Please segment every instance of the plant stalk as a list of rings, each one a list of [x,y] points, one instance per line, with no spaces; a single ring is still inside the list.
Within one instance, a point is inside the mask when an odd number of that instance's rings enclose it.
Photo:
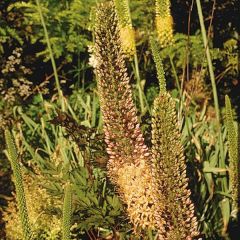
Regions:
[[[143,115],[146,111],[146,108],[150,113],[150,108],[149,108],[147,100],[144,94],[144,92],[141,84],[141,80],[139,70],[138,60],[137,53],[135,53],[134,56],[134,69],[135,75],[137,82],[137,86],[139,97],[141,112]],[[146,107],[145,109],[144,103],[145,101]]]
[[[210,77],[212,88],[213,92],[214,104],[216,115],[217,120],[220,127],[220,115],[218,99],[216,84],[213,68],[211,56],[209,48],[207,36],[205,27],[204,22],[202,10],[201,4],[200,0],[196,0],[197,8],[200,24],[203,41],[206,52],[206,54],[208,66]]]
[[[41,8],[41,6],[39,0],[36,0],[37,8],[40,16],[41,22],[43,28],[46,41],[49,53],[52,66],[55,79],[56,87],[58,92],[60,103],[61,103],[62,111],[64,111],[64,101],[62,91],[60,85],[59,77],[58,76],[56,64],[53,53],[50,41],[49,36],[46,25]]]

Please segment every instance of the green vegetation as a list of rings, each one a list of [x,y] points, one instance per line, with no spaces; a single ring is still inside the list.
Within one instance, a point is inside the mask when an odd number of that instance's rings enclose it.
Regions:
[[[147,239],[182,240],[190,239],[229,240],[238,239],[240,234],[239,220],[240,192],[240,161],[239,106],[240,96],[238,40],[236,17],[237,11],[237,1],[202,1],[134,0],[61,0],[11,0],[0,2],[0,143],[0,239],[13,240],[29,239],[33,240],[84,239]],[[224,21],[229,12],[231,17]]]

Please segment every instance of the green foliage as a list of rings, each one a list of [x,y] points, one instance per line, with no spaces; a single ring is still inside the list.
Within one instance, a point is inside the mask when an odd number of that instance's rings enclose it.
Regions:
[[[130,3],[131,16],[134,28],[135,27],[136,27],[136,31],[138,31],[138,35],[139,33],[141,37],[139,40],[140,41],[142,42],[143,41],[142,37],[143,38],[146,40],[148,37],[148,33],[150,33],[153,28],[153,24],[155,12],[155,0],[142,0],[141,2],[139,1],[129,1]]]
[[[31,238],[31,229],[29,221],[25,196],[22,177],[21,172],[18,155],[16,147],[12,136],[9,130],[5,130],[5,137],[7,148],[7,155],[11,164],[11,165],[15,179],[14,184],[15,182],[17,200],[20,217],[21,221],[24,240],[30,240]]]
[[[206,59],[205,56],[204,48],[201,36],[199,32],[195,32],[197,33],[194,35],[188,36],[184,34],[178,33],[177,32],[174,36],[174,42],[173,46],[163,49],[161,52],[162,57],[164,60],[170,57],[173,58],[176,68],[180,70],[186,64],[186,54],[188,53],[188,63],[192,65],[190,66],[195,69],[201,66],[206,67],[207,65]],[[219,52],[219,49],[211,49],[211,53],[212,57],[213,60],[217,59],[221,57],[221,52]],[[186,52],[186,48],[188,46],[189,51],[190,52]]]
[[[123,208],[119,200],[112,190],[106,180],[106,172],[92,164],[91,157],[98,158],[95,147],[88,143],[88,137],[81,137],[75,138],[81,129],[81,134],[86,134],[85,129],[93,123],[98,124],[97,119],[91,119],[98,116],[93,112],[97,104],[94,100],[93,96],[85,93],[85,96],[77,95],[77,99],[71,97],[71,104],[67,102],[68,110],[68,115],[62,115],[55,117],[58,107],[54,104],[46,101],[42,102],[41,97],[35,102],[36,106],[27,107],[29,116],[22,109],[18,108],[17,112],[23,121],[21,125],[21,130],[25,133],[22,137],[23,144],[29,160],[37,165],[38,171],[42,179],[42,187],[47,190],[50,199],[63,196],[63,187],[66,181],[70,181],[72,192],[74,199],[72,202],[72,218],[71,237],[81,238],[84,233],[95,235],[97,230],[101,236],[110,236],[118,233],[114,229],[118,226],[119,234],[125,234],[125,229],[131,229],[126,223],[123,216]],[[85,128],[82,125],[76,126],[69,132],[69,125],[78,123],[72,121],[74,117],[78,122],[85,125]],[[41,112],[41,120],[33,117],[39,109],[39,107],[43,108]],[[50,122],[58,125],[57,119],[62,121],[61,125],[66,128],[66,131],[58,126],[51,125]],[[71,116],[70,121],[61,116]],[[52,208],[53,212],[58,212],[62,210]],[[50,208],[45,210],[49,212]],[[78,100],[81,96],[81,101]],[[78,110],[80,115],[77,114]]]
[[[8,42],[12,39],[18,40],[17,41],[21,44],[23,44],[23,40],[22,39],[17,32],[16,29],[12,28],[8,26],[2,21],[0,21],[0,36],[1,34],[0,43],[0,53],[3,54],[4,52],[3,44]]]
[[[230,200],[231,196],[228,191],[228,186],[226,185],[228,181],[227,168],[221,165],[222,161],[227,162],[227,149],[225,144],[222,146],[218,139],[218,129],[216,120],[212,118],[210,114],[212,107],[204,106],[199,113],[192,107],[186,112],[182,126],[182,141],[188,162],[190,185],[193,190],[193,199],[195,200],[201,228],[201,232],[204,233],[207,239],[218,239],[223,236],[227,235],[226,231],[231,218],[230,213]],[[226,130],[222,128],[223,139],[224,143],[226,142]],[[222,186],[226,186],[226,188],[222,188]]]
[[[90,35],[91,21],[89,21],[91,9],[95,4],[94,0],[85,1],[81,0],[63,1],[59,3],[58,1],[50,1],[44,0],[40,2],[44,18],[46,21],[46,25],[49,35],[51,45],[52,45],[54,56],[57,59],[64,56],[67,61],[71,61],[73,53],[79,53],[85,51],[90,42]],[[9,6],[9,10],[15,8],[24,13],[24,26],[32,27],[32,33],[29,37],[32,44],[39,41],[45,45],[46,41],[42,27],[39,12],[34,0],[26,2],[17,2]],[[49,59],[48,49],[46,47],[44,50],[38,53],[38,56],[43,56],[45,60]]]
[[[221,58],[224,69],[223,73],[219,76],[220,79],[227,76],[229,78],[235,78],[238,76],[239,72],[239,58],[238,53],[237,40],[233,38],[230,38],[232,39],[228,39],[225,43],[224,41],[224,47],[222,51],[222,58]]]
[[[11,3],[11,1],[6,2],[8,3],[1,3],[0,6],[0,54],[3,54],[8,50],[6,46],[11,47],[16,44],[21,45],[23,45],[24,40],[24,36],[26,32],[25,30],[20,27],[22,27],[21,23],[22,19],[21,18],[21,14],[17,13],[13,11],[7,11],[3,5],[7,5]]]

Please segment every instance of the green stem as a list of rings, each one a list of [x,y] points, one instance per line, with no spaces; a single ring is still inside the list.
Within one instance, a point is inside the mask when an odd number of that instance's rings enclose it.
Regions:
[[[41,8],[41,6],[39,0],[36,0],[36,2],[38,10],[43,28],[46,41],[49,53],[52,66],[55,79],[55,81],[59,97],[60,102],[62,107],[62,111],[64,111],[64,104],[63,95],[61,90],[60,83],[57,71],[57,69],[53,53],[49,37],[47,29],[43,15]]]
[[[137,82],[137,86],[139,97],[141,112],[143,115],[146,111],[146,110],[150,112],[150,109],[146,98],[144,92],[142,88],[140,75],[139,68],[137,53],[135,53],[134,58],[134,69],[135,75]],[[145,110],[144,101],[146,105],[146,108]]]
[[[206,55],[207,59],[209,72],[213,91],[214,104],[216,115],[217,120],[219,125],[220,125],[220,115],[218,99],[216,84],[213,68],[211,56],[209,48],[207,36],[205,27],[204,22],[202,10],[201,4],[200,0],[196,0],[197,8],[200,24],[202,35],[204,46],[206,51]]]
[[[141,81],[139,71],[138,60],[137,55],[135,52],[134,59],[135,69],[135,73],[137,81],[137,85],[139,96],[139,98],[141,110],[142,114],[144,112],[144,108],[143,93],[141,85]]]
[[[173,57],[170,55],[169,57],[171,66],[172,68],[176,83],[180,96],[181,98],[182,96],[182,92],[181,87],[179,81],[179,79],[177,75],[176,69],[173,62]]]

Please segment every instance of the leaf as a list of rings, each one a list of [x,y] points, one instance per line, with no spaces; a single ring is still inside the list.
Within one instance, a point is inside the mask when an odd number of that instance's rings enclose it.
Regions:
[[[224,198],[220,203],[220,206],[223,219],[223,223],[222,234],[225,235],[227,231],[230,218],[230,203],[228,198]]]

